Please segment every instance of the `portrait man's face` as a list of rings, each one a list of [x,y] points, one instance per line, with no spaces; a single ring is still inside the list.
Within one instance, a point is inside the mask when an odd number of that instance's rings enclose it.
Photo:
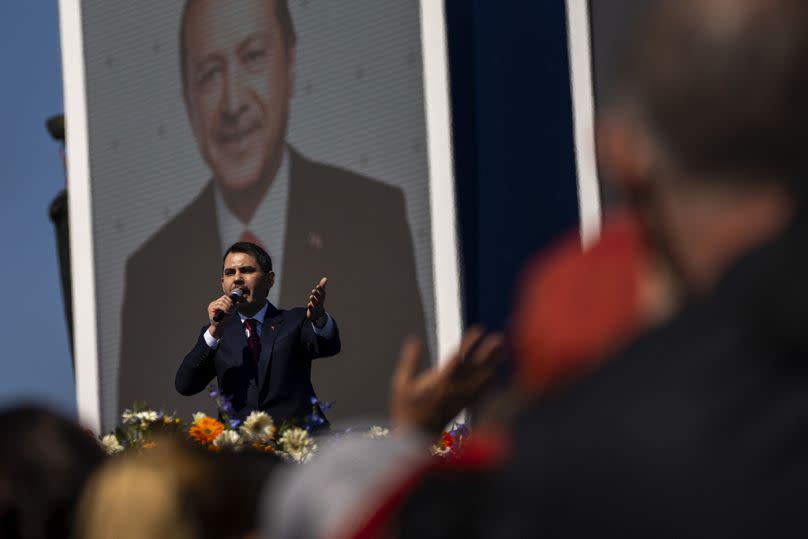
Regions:
[[[276,11],[275,0],[190,0],[184,28],[185,69],[184,78],[186,103],[191,125],[202,154],[222,188],[233,190],[247,189],[254,186],[263,178],[271,180],[282,155],[290,99],[293,94],[295,54],[294,46],[286,47]]]

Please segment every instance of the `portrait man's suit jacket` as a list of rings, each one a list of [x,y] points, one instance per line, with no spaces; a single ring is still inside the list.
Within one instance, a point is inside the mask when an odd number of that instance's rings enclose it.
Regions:
[[[282,287],[279,308],[304,305],[312,288],[323,275],[329,278],[326,310],[339,321],[342,351],[337,359],[316,361],[313,368],[314,387],[322,401],[336,401],[329,418],[386,413],[390,378],[403,339],[408,335],[425,336],[424,312],[416,279],[414,255],[402,190],[350,172],[307,160],[290,148],[290,172],[284,268],[274,268]],[[223,252],[215,214],[213,185],[211,181],[192,202],[137,250],[127,262],[118,389],[118,407],[120,411],[138,401],[186,415],[198,410],[214,411],[205,393],[190,398],[179,395],[174,388],[174,374],[206,320],[207,305],[222,294],[220,283]]]
[[[226,323],[223,335],[216,350],[207,345],[203,335],[209,326],[203,326],[195,345],[185,357],[176,373],[175,386],[179,393],[189,396],[204,391],[215,376],[222,393],[228,396],[236,415],[244,418],[253,410],[266,411],[277,421],[304,417],[312,413],[311,397],[315,396],[311,381],[311,361],[317,358],[338,354],[340,347],[339,331],[335,323],[333,334],[328,339],[317,336],[304,308],[280,310],[270,304],[262,325],[260,358],[256,367],[240,318],[234,314]]]

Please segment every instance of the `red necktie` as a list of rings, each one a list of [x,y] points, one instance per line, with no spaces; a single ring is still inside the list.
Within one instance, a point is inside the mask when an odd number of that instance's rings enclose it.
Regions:
[[[257,368],[260,356],[261,346],[257,330],[257,322],[254,318],[249,318],[244,320],[243,324],[247,338],[247,344],[251,354],[254,363]]]

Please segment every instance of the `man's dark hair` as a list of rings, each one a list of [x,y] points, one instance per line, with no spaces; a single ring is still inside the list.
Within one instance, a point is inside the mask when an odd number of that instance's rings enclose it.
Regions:
[[[0,429],[6,439],[0,446],[0,537],[45,539],[68,537],[72,530],[76,503],[88,477],[103,461],[104,455],[92,434],[86,433],[76,424],[52,412],[33,406],[21,406],[0,412]]]
[[[223,259],[223,264],[227,257],[231,253],[242,253],[252,255],[256,260],[263,273],[266,274],[272,271],[272,263],[270,255],[259,245],[249,242],[237,242],[230,246],[225,253]]]
[[[296,33],[289,9],[287,0],[274,0],[276,7],[276,16],[282,31],[282,37],[287,54],[296,45]],[[184,4],[180,20],[179,43],[181,68],[182,84],[184,89],[186,86],[187,64],[187,49],[185,36],[186,32],[187,17],[190,6],[195,0],[187,0]],[[265,0],[269,2],[273,0]]]
[[[734,181],[767,178],[788,182],[798,181],[805,172],[806,132],[808,125],[808,3],[804,0],[752,0],[741,2],[723,2],[707,0],[656,1],[649,5],[625,40],[624,51],[612,97],[635,108],[641,120],[673,162],[689,175],[722,177]]]

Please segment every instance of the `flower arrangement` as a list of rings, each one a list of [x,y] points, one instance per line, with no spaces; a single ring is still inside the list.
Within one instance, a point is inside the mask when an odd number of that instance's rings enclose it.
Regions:
[[[98,437],[98,442],[107,455],[113,455],[129,451],[140,451],[154,447],[161,434],[172,434],[182,436],[211,451],[238,451],[246,449],[275,454],[287,460],[300,463],[308,461],[316,451],[317,446],[310,432],[326,422],[317,409],[328,409],[331,405],[312,398],[312,414],[304,418],[301,425],[294,421],[285,421],[278,427],[271,416],[265,412],[255,411],[242,421],[233,415],[233,407],[227,398],[215,389],[211,388],[209,394],[216,404],[219,411],[219,418],[211,417],[203,413],[195,413],[187,425],[177,415],[150,409],[140,402],[123,412],[120,425],[115,431]]]
[[[450,430],[443,433],[440,440],[430,448],[431,454],[445,459],[452,460],[456,458],[461,454],[470,435],[470,430],[465,424],[455,424]]]
[[[131,451],[143,451],[155,446],[160,436],[168,434],[184,437],[208,450],[216,452],[249,450],[274,454],[290,462],[299,463],[308,462],[316,452],[318,447],[313,433],[326,422],[321,411],[329,410],[334,403],[323,403],[312,397],[312,413],[298,421],[284,421],[278,426],[269,414],[255,410],[242,420],[234,416],[232,404],[218,390],[211,388],[208,394],[215,402],[219,411],[219,419],[199,412],[194,414],[190,423],[185,423],[174,413],[152,410],[142,403],[138,403],[123,412],[120,425],[113,432],[97,437],[98,442],[108,456]],[[431,454],[444,458],[453,458],[461,450],[470,431],[463,425],[457,425],[443,435],[440,441],[431,448]],[[389,429],[379,426],[373,426],[361,435],[373,439],[387,438],[390,434]]]
[[[99,437],[99,443],[107,455],[114,455],[130,448],[147,449],[153,446],[155,436],[159,433],[173,433],[182,430],[182,421],[174,414],[169,414],[148,409],[142,404],[136,404],[133,408],[125,410],[121,417],[121,425],[113,432]]]

